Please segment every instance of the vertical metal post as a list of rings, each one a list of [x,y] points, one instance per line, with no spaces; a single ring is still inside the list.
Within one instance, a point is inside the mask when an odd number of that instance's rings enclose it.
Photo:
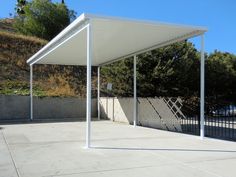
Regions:
[[[134,81],[133,86],[134,91],[133,100],[133,124],[135,128],[137,124],[137,94],[136,79],[136,55],[134,55],[133,66],[133,83]]]
[[[97,102],[98,116],[98,120],[100,120],[100,66],[98,66],[98,70],[97,73],[98,71],[97,76]]]
[[[205,66],[204,49],[204,36],[202,33],[201,38],[201,75],[200,79],[201,77],[200,88],[200,136],[202,140],[204,137],[204,114],[205,110],[204,112],[205,96]]]
[[[87,27],[87,90],[86,113],[87,126],[86,129],[86,148],[90,148],[91,132],[91,69],[92,51],[92,44],[91,27],[91,23],[89,23]]]
[[[30,68],[30,120],[33,120],[33,66],[31,63]]]

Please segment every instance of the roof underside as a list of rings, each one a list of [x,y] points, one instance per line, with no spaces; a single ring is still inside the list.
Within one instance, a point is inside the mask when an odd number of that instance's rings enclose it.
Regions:
[[[141,52],[147,49],[163,47],[164,46],[199,35],[204,33],[206,29],[199,27],[177,25],[143,21],[113,18],[83,14],[79,17],[43,48],[28,60],[27,63],[32,64],[48,64],[71,65],[86,65],[86,51],[87,31],[85,27],[86,23],[90,23],[92,27],[92,65],[95,66],[101,65],[136,53],[137,52]]]

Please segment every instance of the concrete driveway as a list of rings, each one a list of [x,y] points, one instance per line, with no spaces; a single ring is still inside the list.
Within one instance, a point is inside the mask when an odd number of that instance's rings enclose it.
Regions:
[[[84,149],[85,141],[85,122],[61,123],[18,124],[14,125],[0,125],[0,177],[121,177],[125,176],[130,177],[231,177],[236,176],[236,143],[206,138],[202,140],[195,136],[181,134],[141,127],[134,128],[129,125],[114,123],[107,121],[92,122],[92,149]]]

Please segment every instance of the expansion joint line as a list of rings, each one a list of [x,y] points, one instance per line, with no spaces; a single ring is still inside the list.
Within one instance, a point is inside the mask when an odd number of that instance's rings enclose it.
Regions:
[[[10,150],[9,145],[4,134],[3,130],[1,130],[2,135],[5,143],[6,145],[11,158],[11,160],[13,164],[18,177],[22,177],[21,176],[18,169],[16,165],[16,163]]]

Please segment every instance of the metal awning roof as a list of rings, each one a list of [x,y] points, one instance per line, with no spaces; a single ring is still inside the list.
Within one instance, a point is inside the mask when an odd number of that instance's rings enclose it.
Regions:
[[[89,22],[91,26],[92,56],[92,66],[98,66],[110,62],[135,54],[141,53],[152,49],[161,47],[199,35],[203,34],[207,28],[182,25],[163,23],[151,21],[145,21],[112,17],[100,16],[88,14],[82,14],[72,23],[59,34],[45,46],[28,60],[27,63],[32,64],[49,64],[72,65],[86,65],[87,33],[86,26]]]

